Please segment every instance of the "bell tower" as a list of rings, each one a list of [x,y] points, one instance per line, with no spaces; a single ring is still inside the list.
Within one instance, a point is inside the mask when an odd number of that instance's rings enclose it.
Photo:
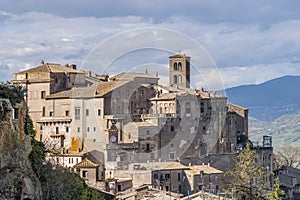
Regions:
[[[169,84],[171,87],[190,88],[190,57],[189,57],[184,54],[176,54],[174,55],[169,57]]]

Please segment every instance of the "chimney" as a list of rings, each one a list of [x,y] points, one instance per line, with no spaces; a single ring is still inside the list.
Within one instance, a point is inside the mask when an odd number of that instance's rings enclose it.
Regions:
[[[76,70],[76,65],[75,64],[71,64],[70,67],[71,68],[75,70]]]

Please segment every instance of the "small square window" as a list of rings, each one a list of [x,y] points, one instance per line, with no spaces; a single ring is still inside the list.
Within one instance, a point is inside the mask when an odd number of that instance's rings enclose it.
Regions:
[[[96,127],[94,127],[94,131],[96,131]]]
[[[101,109],[98,109],[98,116],[101,116]]]
[[[170,155],[169,153],[170,160],[174,160],[175,158],[175,153],[174,152],[170,152]]]
[[[49,114],[49,116],[53,116],[53,111],[50,111]]]
[[[66,110],[65,112],[65,116],[69,116],[69,110]]]
[[[75,119],[80,119],[80,109],[81,108],[77,107],[75,109]]]
[[[87,179],[88,177],[88,171],[83,170],[82,173],[82,178]]]
[[[89,109],[86,109],[86,116],[89,116]]]
[[[66,132],[69,132],[69,127],[66,127]]]
[[[46,95],[46,91],[41,91],[41,99],[45,99]]]

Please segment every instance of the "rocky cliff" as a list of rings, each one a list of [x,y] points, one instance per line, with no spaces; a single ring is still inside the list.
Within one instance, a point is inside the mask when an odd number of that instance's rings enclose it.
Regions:
[[[30,136],[26,135],[24,130],[25,126],[25,120],[26,106],[24,102],[18,103],[12,106],[10,101],[7,99],[0,99],[0,199],[42,199],[42,194],[41,185],[36,175],[32,169],[30,161],[28,157],[31,151],[31,140]]]

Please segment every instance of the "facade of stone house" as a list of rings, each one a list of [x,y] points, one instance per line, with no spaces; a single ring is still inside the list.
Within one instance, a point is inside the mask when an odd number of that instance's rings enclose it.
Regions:
[[[192,194],[196,193],[200,191],[207,192],[214,194],[218,194],[221,191],[223,183],[224,172],[213,167],[208,164],[207,165],[203,164],[201,165],[193,165],[189,166],[190,170],[184,170],[186,179],[184,180],[184,184],[188,186],[189,188],[188,194]]]
[[[89,185],[96,185],[98,181],[103,180],[104,180],[104,167],[102,163],[95,163],[91,161],[86,157],[83,161],[80,162],[73,166],[74,171],[78,173]]]
[[[63,66],[59,64],[45,63],[42,60],[40,66],[33,68],[14,74],[14,80],[12,80],[13,83],[21,85],[27,89],[26,98],[26,102],[29,109],[29,113],[33,121],[33,124],[37,132],[36,139],[40,140],[41,128],[36,121],[45,116],[45,112],[44,108],[46,103],[46,96],[63,90],[67,90],[75,86],[84,86],[86,83],[85,74],[82,72],[76,70],[76,65],[70,65]],[[51,113],[48,114],[52,115]]]
[[[281,168],[274,170],[274,176],[275,178],[278,177],[280,182],[280,188],[284,190],[285,192],[285,196],[286,198],[295,199],[295,200],[300,198],[300,169],[292,167],[286,166],[282,166]]]

